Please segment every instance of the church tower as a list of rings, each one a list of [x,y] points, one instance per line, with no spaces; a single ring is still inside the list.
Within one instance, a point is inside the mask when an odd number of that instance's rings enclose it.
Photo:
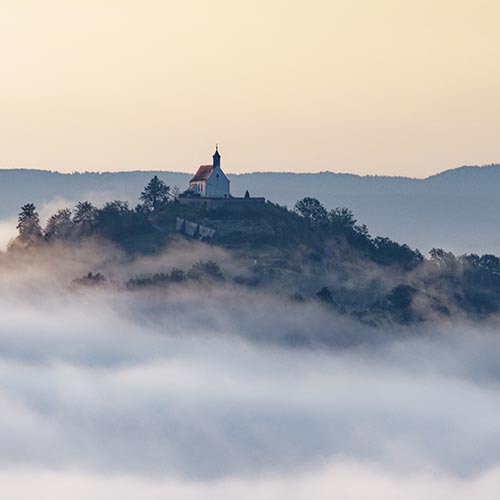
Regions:
[[[220,168],[220,159],[221,157],[218,151],[218,145],[216,145],[216,150],[214,155],[213,156],[213,166],[214,170],[218,168]]]

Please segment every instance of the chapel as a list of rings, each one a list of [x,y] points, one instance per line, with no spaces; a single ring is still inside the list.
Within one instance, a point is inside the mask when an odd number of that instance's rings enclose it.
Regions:
[[[230,182],[224,173],[221,168],[221,156],[218,150],[218,146],[216,146],[216,150],[213,156],[213,161],[212,165],[204,165],[200,166],[195,174],[190,181],[188,190],[185,193],[185,195],[207,198],[230,198]]]

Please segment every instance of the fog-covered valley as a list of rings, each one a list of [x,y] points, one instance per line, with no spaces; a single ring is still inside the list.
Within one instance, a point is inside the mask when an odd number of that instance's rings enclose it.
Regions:
[[[216,260],[227,274],[234,263],[224,249],[202,245],[178,246],[151,256],[131,258],[110,245],[90,242],[74,247],[59,246],[2,254],[0,261],[0,437],[0,482],[8,499],[124,498],[228,499],[237,498],[288,499],[324,498],[367,499],[378,498],[493,499],[500,480],[499,368],[500,340],[496,318],[481,324],[453,320],[417,326],[395,326],[379,331],[336,314],[318,303],[296,304],[267,292],[237,287],[228,282],[211,287],[193,284],[155,289],[127,289],[118,284],[138,273],[152,273],[175,266],[183,269],[202,257]],[[92,268],[110,277],[104,285],[80,285],[73,281]],[[295,342],[297,331],[311,342]],[[322,339],[339,339],[325,345]]]

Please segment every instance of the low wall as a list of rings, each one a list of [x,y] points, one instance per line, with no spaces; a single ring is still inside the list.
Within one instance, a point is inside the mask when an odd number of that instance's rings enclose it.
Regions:
[[[176,231],[185,234],[194,238],[205,239],[212,239],[216,233],[216,229],[194,222],[188,220],[183,218],[177,217],[176,222]]]
[[[265,198],[261,197],[239,198],[232,197],[230,198],[219,198],[197,197],[179,197],[179,203],[192,206],[202,207],[210,210],[222,208],[226,209],[244,210],[244,209],[262,205],[265,203]]]

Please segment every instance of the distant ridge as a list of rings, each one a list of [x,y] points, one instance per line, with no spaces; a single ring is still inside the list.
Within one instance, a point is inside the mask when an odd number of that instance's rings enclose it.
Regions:
[[[227,174],[234,177],[254,175],[268,175],[272,176],[279,175],[302,176],[330,175],[348,178],[375,179],[389,179],[419,181],[421,182],[443,176],[451,175],[458,173],[473,171],[475,172],[480,171],[484,173],[491,170],[496,171],[500,170],[500,164],[489,164],[485,165],[466,165],[448,169],[442,171],[423,178],[407,176],[378,174],[358,174],[347,172],[337,172],[329,170],[322,170],[315,172],[273,171],[264,171],[256,170],[251,172],[233,173]],[[135,175],[160,173],[169,175],[192,176],[192,172],[184,172],[172,170],[150,170],[144,169],[128,170],[106,171],[98,171],[88,170],[84,171],[62,172],[48,168],[11,167],[7,168],[0,168],[0,176],[2,172],[26,172],[46,174],[55,174],[63,176],[75,176],[90,175],[103,176],[121,174]]]
[[[477,166],[479,165],[462,166],[450,169],[445,170],[441,172],[429,176],[422,180],[426,180],[441,176],[448,175],[455,173],[469,172],[472,171],[476,172],[479,170],[484,173],[488,171],[498,171],[500,167],[500,164],[490,164],[486,165]]]

